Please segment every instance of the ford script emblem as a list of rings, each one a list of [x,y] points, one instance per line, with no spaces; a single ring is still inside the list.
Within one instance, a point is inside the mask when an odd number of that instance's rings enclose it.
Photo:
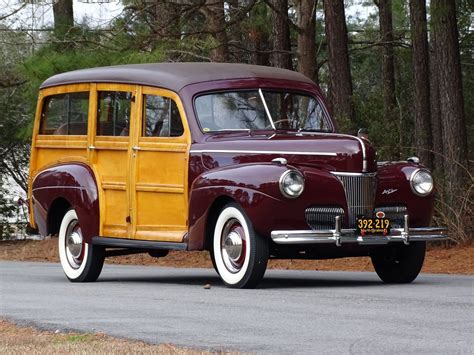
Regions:
[[[383,211],[380,211],[376,212],[376,217],[380,219],[383,218],[385,218],[385,213]]]

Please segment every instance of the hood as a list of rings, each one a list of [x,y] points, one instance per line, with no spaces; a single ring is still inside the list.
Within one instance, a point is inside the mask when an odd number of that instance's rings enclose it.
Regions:
[[[376,172],[375,151],[367,140],[352,136],[332,133],[297,133],[259,134],[244,132],[230,132],[208,136],[203,143],[193,143],[190,154],[201,154],[204,165],[208,168],[215,168],[235,164],[266,162],[270,162],[275,158],[281,157],[286,159],[289,165],[317,167],[331,171],[350,172]],[[367,161],[364,167],[364,157]]]

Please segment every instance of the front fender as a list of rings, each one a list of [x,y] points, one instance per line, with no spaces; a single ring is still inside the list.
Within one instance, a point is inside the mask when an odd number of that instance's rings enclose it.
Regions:
[[[415,227],[428,227],[430,224],[434,209],[435,197],[435,188],[429,195],[424,197],[416,195],[411,189],[410,180],[411,174],[416,170],[424,167],[420,165],[408,162],[394,162],[381,166],[378,170],[378,180],[376,196],[376,206],[383,206],[402,205],[406,206],[410,219],[410,226]]]
[[[196,178],[191,187],[189,209],[189,223],[188,246],[189,250],[203,249],[207,233],[206,226],[211,209],[218,199],[222,201],[235,201],[241,205],[252,222],[254,227],[258,233],[261,226],[259,215],[265,212],[271,206],[280,203],[278,181],[280,176],[287,168],[281,165],[268,163],[264,164],[246,164],[215,169],[207,171]]]
[[[243,209],[251,221],[256,232],[265,237],[270,237],[271,231],[277,229],[308,229],[305,217],[305,209],[315,204],[330,205],[335,203],[346,209],[344,193],[342,186],[338,179],[328,172],[321,169],[266,163],[256,164],[245,164],[207,171],[198,177],[191,186],[189,210],[189,223],[188,246],[189,250],[205,248],[206,237],[210,232],[206,230],[208,218],[214,211],[215,204],[221,202],[220,209],[227,202],[232,200],[237,202]],[[282,174],[289,169],[297,169],[305,175],[305,189],[301,196],[295,199],[288,199],[281,194],[279,186],[279,180]]]
[[[86,242],[90,242],[92,237],[99,235],[99,220],[100,216],[99,207],[99,201],[97,185],[93,172],[86,164],[78,162],[76,163],[62,164],[50,167],[38,173],[35,177],[32,186],[32,196],[34,217],[41,235],[47,235],[51,233],[51,222],[54,218],[55,206],[59,201],[66,201],[71,207],[75,209],[81,224],[82,233]]]

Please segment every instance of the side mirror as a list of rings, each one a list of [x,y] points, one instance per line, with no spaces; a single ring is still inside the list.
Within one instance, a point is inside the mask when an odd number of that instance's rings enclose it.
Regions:
[[[365,128],[361,128],[358,130],[357,137],[361,138],[368,139],[368,130]]]

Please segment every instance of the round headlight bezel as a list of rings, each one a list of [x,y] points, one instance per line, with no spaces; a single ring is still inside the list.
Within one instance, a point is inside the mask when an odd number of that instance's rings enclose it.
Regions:
[[[434,188],[434,180],[432,175],[429,170],[420,168],[413,171],[410,176],[410,186],[413,193],[419,196],[424,197],[425,197],[431,194]],[[429,190],[425,191],[418,191],[415,185],[415,180],[418,174],[423,174],[428,174],[431,180],[431,185]]]
[[[280,192],[287,198],[293,199],[299,197],[303,193],[305,185],[305,180],[303,174],[297,170],[293,169],[289,169],[291,170],[286,170],[281,176],[279,180],[279,184]],[[295,193],[287,190],[285,183],[286,178],[291,178],[291,175],[297,175],[301,180],[301,189],[297,192]]]

